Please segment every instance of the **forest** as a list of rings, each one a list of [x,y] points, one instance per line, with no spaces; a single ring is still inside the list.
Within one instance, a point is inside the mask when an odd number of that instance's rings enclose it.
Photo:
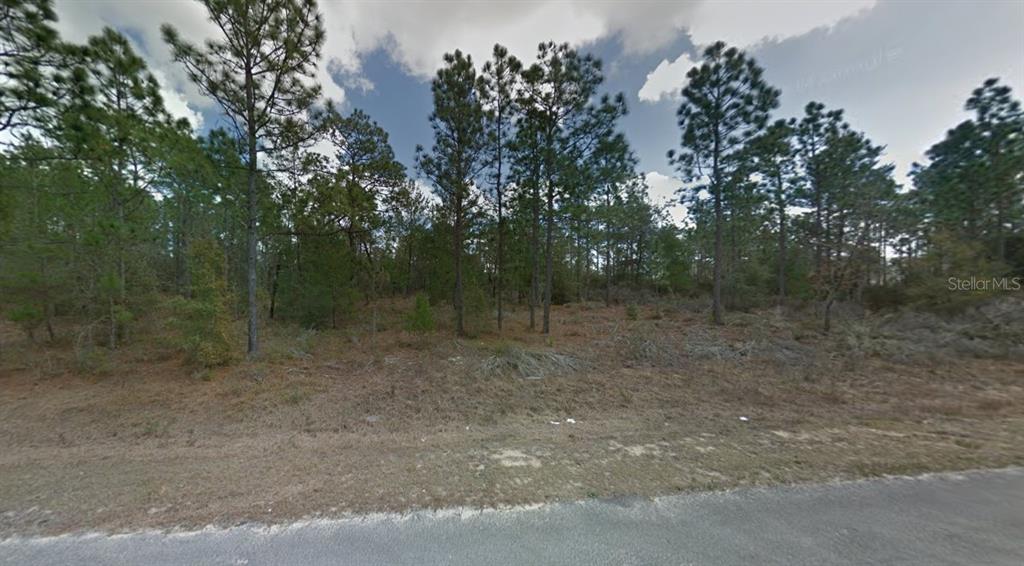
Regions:
[[[817,100],[785,101],[799,116],[782,115],[781,93],[749,48],[703,42],[671,105],[661,105],[676,141],[657,156],[681,187],[671,210],[652,196],[642,164],[652,146],[627,127],[630,98],[607,87],[615,78],[587,46],[548,41],[526,54],[496,44],[487,56],[450,48],[430,81],[431,111],[419,117],[423,139],[405,140],[349,101],[328,101],[317,79],[329,30],[315,0],[201,0],[215,34],[201,43],[189,39],[193,30],[163,25],[159,36],[182,80],[209,100],[201,129],[173,116],[162,71],[149,68],[132,35],[109,28],[79,44],[63,39],[52,0],[0,0],[0,552],[14,548],[4,537],[232,526],[453,508],[445,517],[461,525],[472,509],[608,498],[629,514],[631,498],[701,491],[1024,466],[1024,112],[1010,77],[983,79],[999,66],[980,60],[966,92],[938,92],[963,106],[906,177],[891,161],[884,140],[870,138],[850,113]]]
[[[418,295],[408,325],[428,331],[437,321],[460,337],[502,332],[509,309],[527,309],[529,330],[550,333],[552,305],[591,301],[634,305],[656,297],[708,297],[715,324],[732,312],[786,304],[814,305],[823,332],[830,329],[833,304],[851,302],[873,309],[942,305],[962,298],[948,290],[949,278],[1002,278],[1013,286],[1024,269],[1024,114],[1013,92],[994,77],[964,96],[969,119],[951,128],[912,171],[910,187],[897,183],[883,146],[848,122],[843,110],[810,100],[799,118],[774,116],[780,95],[753,58],[720,42],[707,47],[687,77],[677,114],[679,146],[665,149],[684,186],[687,219],[679,226],[652,202],[629,141],[617,126],[627,109],[623,94],[602,91],[602,61],[566,44],[543,43],[526,63],[498,44],[485,62],[456,50],[446,55],[433,83],[432,140],[424,140],[409,167],[397,160],[386,133],[369,114],[323,100],[313,78],[326,33],[314,0],[204,3],[223,36],[199,46],[168,25],[162,31],[176,61],[224,113],[220,126],[201,132],[170,116],[159,95],[160,85],[124,35],[109,28],[82,45],[68,44],[54,31],[55,11],[48,0],[2,3],[0,89],[0,310],[32,339],[56,340],[67,331],[78,348],[113,350],[132,340],[138,319],[158,313],[179,331],[181,348],[196,363],[212,366],[259,353],[262,328],[281,323],[327,330],[357,319],[375,322],[380,299]],[[239,343],[242,319],[248,346]]]

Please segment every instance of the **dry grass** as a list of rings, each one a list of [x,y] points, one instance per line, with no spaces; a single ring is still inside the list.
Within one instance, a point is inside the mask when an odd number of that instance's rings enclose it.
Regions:
[[[83,368],[71,343],[28,345],[11,327],[0,327],[4,348],[0,362],[0,532],[51,533],[87,528],[117,529],[296,518],[306,515],[453,505],[488,505],[628,494],[650,495],[678,490],[865,476],[886,473],[1024,464],[1024,363],[1002,345],[1015,331],[1000,325],[1018,315],[1012,307],[943,322],[944,340],[967,334],[986,346],[967,355],[957,348],[927,357],[906,356],[934,320],[890,318],[849,321],[832,336],[822,336],[806,318],[769,311],[731,316],[724,327],[709,326],[706,313],[688,305],[640,306],[634,318],[623,309],[590,304],[555,307],[550,338],[528,331],[525,311],[511,312],[506,332],[458,341],[443,331],[423,336],[404,331],[401,321],[412,302],[395,300],[379,304],[378,332],[371,334],[369,320],[355,320],[339,330],[313,332],[283,325],[268,328],[263,359],[202,372],[186,366],[158,325],[137,334],[134,343],[114,353],[98,351],[103,363]]]

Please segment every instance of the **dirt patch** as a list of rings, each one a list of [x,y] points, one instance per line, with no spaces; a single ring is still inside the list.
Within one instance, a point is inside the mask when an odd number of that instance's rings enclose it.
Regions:
[[[269,328],[266,359],[198,374],[161,342],[143,338],[106,358],[102,372],[81,373],[68,347],[6,343],[0,363],[0,535],[283,521],[305,517],[458,505],[486,506],[627,495],[656,495],[678,491],[1024,464],[1024,363],[1010,357],[945,356],[941,362],[909,362],[846,348],[842,332],[830,337],[801,331],[803,322],[766,313],[733,319],[724,327],[708,326],[706,314],[685,309],[642,309],[635,321],[620,310],[588,305],[553,309],[554,333],[549,339],[526,331],[526,312],[510,312],[505,335],[457,341],[442,334],[417,336],[401,330],[402,303],[382,311],[376,335],[358,320],[339,330],[313,333],[280,327]]]

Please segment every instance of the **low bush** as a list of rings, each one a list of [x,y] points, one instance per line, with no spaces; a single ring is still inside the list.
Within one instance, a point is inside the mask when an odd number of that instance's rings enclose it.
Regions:
[[[408,315],[407,326],[410,331],[424,333],[433,331],[435,327],[433,312],[426,294],[422,293],[418,293],[415,298],[415,303],[413,311]]]
[[[174,321],[180,336],[181,345],[191,362],[206,367],[228,364],[233,358],[232,324],[229,307],[230,299],[225,278],[223,253],[217,244],[208,240],[194,242],[189,253],[192,266],[192,281],[191,298],[175,298],[170,305],[175,314]]]

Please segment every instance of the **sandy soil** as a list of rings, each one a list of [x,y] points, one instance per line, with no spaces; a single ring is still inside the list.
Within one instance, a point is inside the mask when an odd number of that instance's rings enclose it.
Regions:
[[[399,321],[409,305],[398,301],[385,308],[375,336],[359,325],[314,334],[286,327],[271,328],[265,360],[202,372],[185,366],[166,339],[143,333],[128,347],[82,370],[70,344],[47,346],[18,342],[7,329],[0,365],[0,536],[282,521],[305,517],[461,505],[476,507],[598,497],[659,495],[678,491],[1024,464],[1024,362],[1014,359],[946,357],[908,362],[843,349],[841,338],[823,336],[777,314],[737,315],[721,328],[708,326],[705,314],[677,306],[646,307],[632,320],[624,309],[581,305],[556,308],[551,339],[527,332],[525,312],[514,312],[506,335],[455,341],[442,330],[425,338],[404,332]]]

